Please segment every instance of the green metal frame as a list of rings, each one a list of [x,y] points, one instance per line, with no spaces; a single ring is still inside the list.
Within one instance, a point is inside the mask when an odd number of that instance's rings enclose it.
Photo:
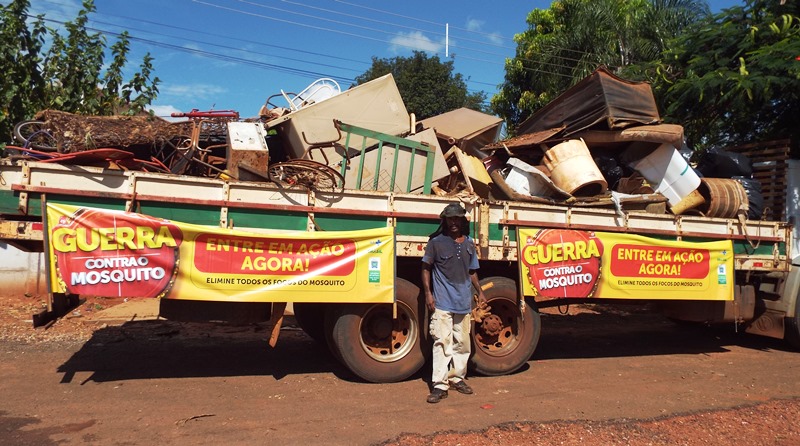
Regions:
[[[342,132],[346,133],[345,144],[346,150],[350,148],[351,135],[362,136],[360,152],[361,155],[358,168],[355,189],[362,189],[362,177],[365,160],[364,154],[367,148],[367,139],[373,139],[379,141],[376,150],[378,151],[373,182],[371,190],[378,190],[380,171],[381,156],[385,144],[392,144],[395,148],[393,163],[391,173],[391,184],[394,189],[397,174],[399,153],[401,149],[406,148],[410,150],[411,154],[407,184],[404,192],[411,192],[412,181],[414,170],[414,163],[417,152],[422,152],[426,154],[426,161],[423,194],[430,194],[435,160],[435,149],[423,143],[343,123],[337,121],[336,125]],[[343,162],[341,168],[342,176],[346,175],[347,163]]]

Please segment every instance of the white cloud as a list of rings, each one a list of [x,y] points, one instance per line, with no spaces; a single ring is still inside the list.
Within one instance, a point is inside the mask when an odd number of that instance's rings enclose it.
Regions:
[[[497,45],[502,45],[504,41],[504,40],[501,34],[497,32],[495,32],[487,35],[487,39],[491,42]]]
[[[417,31],[413,32],[407,33],[398,33],[395,37],[391,39],[392,46],[389,49],[395,53],[406,52],[412,50],[416,50],[434,53],[442,51],[444,47],[443,42],[437,42],[433,41],[422,33]]]
[[[187,43],[183,45],[182,46],[182,47],[193,52],[202,52],[203,50],[199,45],[192,43]]]
[[[159,95],[179,98],[184,99],[206,99],[214,96],[223,94],[228,92],[227,88],[216,85],[197,83],[195,84],[167,84],[159,87]]]
[[[247,59],[253,59],[247,55],[248,51],[233,51],[227,50],[222,52],[223,56],[217,56],[216,54],[219,50],[204,48],[196,44],[190,43],[182,45],[183,48],[190,52],[191,57],[201,59],[208,61],[210,60],[213,67],[218,68],[235,67],[239,65],[237,61],[224,60],[224,57],[241,57]]]
[[[171,115],[173,113],[178,113],[182,111],[172,105],[154,105],[146,109],[152,111],[155,115],[166,119],[170,121],[176,121],[185,120],[185,118],[172,118]]]
[[[482,27],[485,22],[485,21],[474,19],[469,19],[466,24],[466,29],[470,31],[481,31]]]
[[[483,31],[483,26],[485,23],[485,21],[474,19],[469,19],[466,23],[466,29],[473,32],[478,32],[484,35],[487,40],[492,43],[498,45],[502,45],[503,41],[502,35],[498,32],[487,33]]]

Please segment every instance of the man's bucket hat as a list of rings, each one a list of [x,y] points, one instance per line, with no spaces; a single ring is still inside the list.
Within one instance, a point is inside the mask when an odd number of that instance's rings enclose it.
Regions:
[[[460,204],[454,203],[450,203],[452,204],[447,205],[444,209],[440,214],[440,218],[457,217],[466,217],[466,211]]]

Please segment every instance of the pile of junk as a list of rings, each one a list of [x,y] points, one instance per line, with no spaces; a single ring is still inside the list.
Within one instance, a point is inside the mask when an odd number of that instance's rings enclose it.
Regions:
[[[443,195],[461,199],[509,200],[567,206],[605,207],[654,213],[691,214],[717,217],[761,218],[760,184],[752,178],[752,165],[747,157],[723,150],[707,150],[700,159],[684,143],[683,126],[662,123],[650,85],[622,79],[600,67],[519,125],[513,138],[503,138],[505,129],[501,118],[464,108],[418,121],[406,108],[391,74],[343,91],[333,79],[321,78],[299,93],[281,92],[268,98],[255,118],[242,119],[235,110],[218,110],[175,113],[172,121],[150,116],[81,116],[55,110],[43,110],[32,119],[18,124],[13,134],[19,145],[6,145],[5,156],[14,159],[199,176],[229,180],[266,182],[331,191],[349,189]]]

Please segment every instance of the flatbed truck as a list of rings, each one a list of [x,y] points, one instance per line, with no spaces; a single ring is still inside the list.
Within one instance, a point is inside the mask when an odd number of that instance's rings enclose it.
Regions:
[[[748,332],[788,340],[800,348],[800,308],[797,304],[800,274],[792,261],[792,227],[785,222],[656,213],[612,207],[546,204],[465,197],[461,200],[468,212],[471,234],[480,258],[480,278],[491,311],[472,331],[474,371],[489,375],[507,374],[521,368],[535,352],[542,328],[539,309],[579,303],[610,304],[654,301],[671,319],[705,323],[725,323]],[[345,189],[334,193],[268,183],[132,171],[4,158],[0,162],[0,240],[28,252],[48,252],[47,203],[62,203],[80,208],[122,211],[212,228],[223,228],[262,233],[311,233],[392,228],[394,249],[393,303],[370,303],[362,296],[353,296],[353,302],[327,302],[323,297],[292,302],[298,323],[311,336],[329,347],[335,357],[362,379],[373,383],[404,380],[422,368],[429,354],[426,308],[420,294],[420,263],[429,235],[438,228],[440,211],[457,197]],[[188,321],[223,320],[234,322],[280,321],[287,301],[273,294],[260,300],[160,299],[160,313],[163,318]],[[50,296],[50,310],[62,307],[77,296],[53,291]],[[700,274],[686,272],[691,262],[707,266]],[[721,243],[721,248],[705,249],[705,243]],[[671,274],[687,280],[663,282]],[[554,262],[547,268],[540,268],[545,261]]]

